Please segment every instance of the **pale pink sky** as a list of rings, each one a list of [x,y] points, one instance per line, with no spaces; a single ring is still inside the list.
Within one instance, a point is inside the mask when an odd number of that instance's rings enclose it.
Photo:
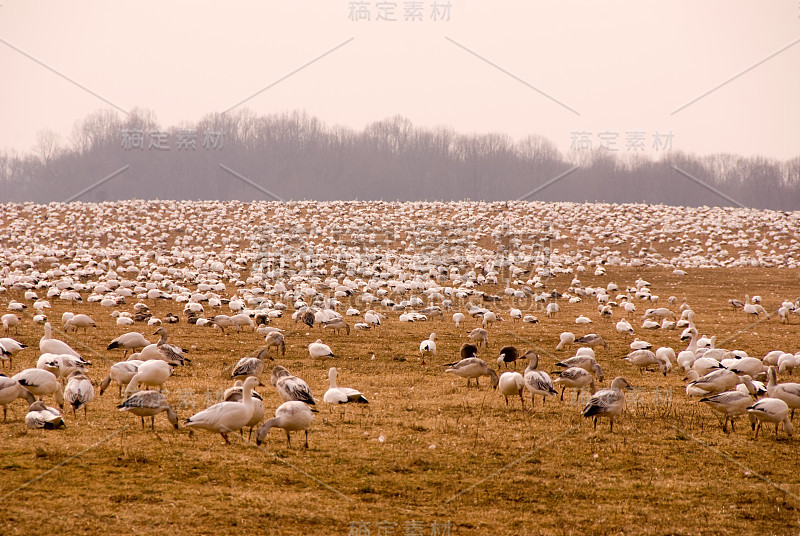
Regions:
[[[127,111],[135,107],[152,109],[164,127],[195,120],[212,111],[223,111],[350,38],[350,42],[248,101],[245,106],[260,114],[302,109],[328,123],[358,127],[399,113],[420,126],[448,126],[460,132],[504,132],[516,139],[541,133],[567,152],[573,131],[589,131],[596,146],[599,131],[617,132],[619,152],[625,153],[625,132],[673,132],[673,149],[699,153],[725,152],[785,158],[800,156],[800,3],[796,0],[674,0],[666,1],[524,0],[451,0],[450,21],[431,21],[432,0],[422,0],[423,22],[403,21],[407,1],[395,0],[397,22],[377,21],[376,1],[370,1],[372,21],[350,21],[348,0],[162,1],[0,0],[0,149],[29,150],[39,129],[52,129],[67,138],[75,121],[108,104],[7,46],[12,45]],[[675,114],[677,109],[792,43],[783,51]],[[525,83],[476,57],[485,58]]]

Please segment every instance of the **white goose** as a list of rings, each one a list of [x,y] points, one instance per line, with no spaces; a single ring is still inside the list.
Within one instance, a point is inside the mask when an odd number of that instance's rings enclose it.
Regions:
[[[279,331],[272,331],[267,333],[265,337],[266,349],[268,350],[272,347],[276,347],[276,353],[281,356],[285,356],[286,351],[286,347],[285,340],[283,334]]]
[[[777,383],[777,373],[775,367],[771,366],[768,370],[767,377],[767,392],[769,397],[783,400],[791,410],[791,418],[793,419],[795,409],[800,408],[800,384],[791,382],[781,383]]]
[[[276,410],[275,417],[268,420],[258,428],[256,440],[257,445],[260,445],[273,427],[281,428],[285,430],[287,437],[287,446],[291,448],[290,439],[290,431],[305,431],[305,442],[304,447],[308,449],[308,430],[313,420],[313,414],[309,406],[302,402],[296,401],[288,401],[280,405]]]
[[[610,431],[613,432],[613,419],[622,412],[625,406],[625,397],[622,388],[633,389],[624,377],[616,377],[612,382],[610,388],[600,390],[593,394],[587,404],[581,412],[584,417],[593,417],[595,431],[598,417],[608,417],[610,421]]]
[[[13,366],[13,356],[27,346],[12,338],[0,338],[0,358],[5,368],[5,361],[8,360],[9,366]]]
[[[279,365],[273,368],[271,379],[272,386],[275,386],[278,393],[284,401],[298,401],[315,406],[314,398],[308,385],[304,380],[292,375],[287,369]]]
[[[23,370],[11,378],[16,381],[41,400],[43,396],[53,394],[58,405],[63,408],[64,400],[63,392],[60,383],[55,375],[49,371],[37,368]]]
[[[428,338],[420,343],[419,350],[421,354],[422,358],[422,363],[424,366],[426,357],[433,357],[436,353],[437,349],[435,341],[436,335],[435,333],[431,333]]]
[[[535,352],[530,352],[527,354],[529,358],[529,363],[523,375],[525,387],[531,393],[532,401],[532,409],[535,405],[535,397],[538,393],[543,396],[543,405],[547,396],[553,396],[557,394],[554,388],[553,383],[549,375],[542,371],[537,370],[539,358]]]
[[[74,328],[77,333],[78,328],[82,328],[87,332],[89,327],[96,327],[96,323],[92,318],[85,314],[79,314],[73,316],[67,320],[64,324],[64,330],[68,332],[70,328]]]
[[[575,341],[575,335],[571,332],[564,332],[560,334],[560,340],[557,346],[556,345],[556,350],[562,350],[565,346],[573,344]]]
[[[323,396],[323,402],[330,404],[339,404],[356,403],[367,404],[368,400],[363,396],[361,392],[351,388],[337,387],[337,380],[338,370],[334,367],[329,368],[328,377],[330,386]]]
[[[164,383],[168,380],[172,373],[172,367],[167,362],[159,360],[149,360],[141,363],[138,367],[136,373],[129,381],[125,391],[125,396],[129,397],[138,390],[139,383],[151,387],[159,387],[160,391]]]
[[[73,417],[79,409],[83,408],[85,417],[87,417],[87,406],[94,396],[94,389],[90,380],[83,372],[76,370],[71,373],[68,377],[68,381],[64,390],[64,397],[67,403],[73,408]]]
[[[518,395],[521,401],[522,407],[524,410],[524,402],[523,391],[525,388],[525,383],[524,378],[521,373],[507,371],[500,375],[498,385],[499,392],[504,395],[506,406],[509,404],[508,397]]]
[[[3,407],[4,423],[7,419],[7,406],[15,400],[19,398],[25,399],[29,405],[35,402],[35,398],[31,392],[25,388],[18,382],[12,378],[9,378],[4,375],[0,374],[0,403]]]
[[[243,397],[242,402],[220,402],[194,415],[184,421],[189,428],[199,428],[219,433],[223,438],[226,444],[231,444],[227,437],[230,432],[240,430],[249,422],[253,414],[254,408],[252,389],[260,383],[256,377],[248,377],[243,383]]]
[[[100,382],[100,393],[101,397],[112,381],[118,382],[119,394],[121,398],[123,387],[127,386],[130,381],[138,371],[138,366],[145,362],[140,360],[129,360],[116,363],[110,367],[109,374]]]
[[[476,387],[479,388],[479,378],[482,376],[490,376],[492,387],[496,389],[499,379],[495,371],[488,366],[482,359],[475,357],[466,358],[454,363],[446,364],[447,368],[444,372],[449,372],[462,377],[467,378],[467,388],[472,378],[476,379]]]
[[[42,401],[36,401],[30,405],[29,410],[25,418],[26,426],[31,429],[55,429],[64,428],[65,426],[61,413],[57,408],[47,407]]]
[[[780,424],[783,424],[785,433],[791,438],[793,427],[789,415],[789,407],[783,400],[776,398],[764,398],[747,408],[749,414],[758,421],[755,431],[755,439],[757,437],[763,422],[770,422],[775,424],[776,440]]]
[[[129,412],[141,418],[142,426],[143,430],[145,426],[144,417],[151,417],[151,429],[154,430],[154,416],[165,411],[169,421],[176,430],[178,427],[178,417],[174,410],[168,403],[166,398],[162,393],[155,391],[139,391],[129,397],[117,407],[120,411]]]
[[[107,346],[107,350],[113,350],[111,349],[121,348],[125,349],[123,360],[127,355],[128,351],[146,347],[151,344],[141,333],[135,332],[129,332],[131,333],[126,333],[116,338]]]
[[[44,336],[40,339],[39,348],[42,353],[61,354],[68,354],[76,357],[80,357],[80,355],[66,343],[60,340],[52,338],[52,328],[50,323],[46,322],[44,325]]]
[[[594,381],[594,377],[591,373],[580,367],[570,367],[565,370],[560,372],[554,381],[554,384],[561,384],[562,388],[561,395],[561,400],[563,401],[564,392],[567,387],[576,389],[576,403],[579,399],[581,389],[585,387],[589,387],[590,393],[594,394],[596,390]]]
[[[325,344],[324,345],[319,338],[316,342],[309,344],[308,348],[310,356],[313,358],[336,357],[332,352],[329,346]]]
[[[713,410],[722,414],[725,418],[722,426],[723,432],[727,432],[727,424],[729,420],[731,424],[731,431],[734,431],[734,417],[748,413],[748,408],[753,404],[754,400],[750,394],[743,393],[737,390],[727,391],[708,396],[700,399],[700,402],[704,402]]]
[[[252,394],[254,407],[252,416],[245,426],[249,428],[248,442],[251,439],[253,428],[262,421],[265,415],[265,409],[263,405],[262,398],[257,392],[253,391]],[[243,380],[236,380],[233,387],[228,389],[223,397],[223,401],[243,402]],[[243,429],[240,432],[243,438]]]

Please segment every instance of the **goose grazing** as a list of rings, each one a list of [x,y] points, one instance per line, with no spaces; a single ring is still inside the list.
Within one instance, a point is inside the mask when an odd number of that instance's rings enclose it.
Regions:
[[[351,388],[337,387],[337,380],[338,370],[334,367],[329,368],[328,377],[330,386],[323,396],[323,401],[328,404],[339,404],[356,403],[367,404],[368,400],[357,390]]]
[[[499,379],[495,371],[488,366],[482,359],[475,357],[469,357],[453,363],[445,364],[447,368],[444,372],[449,372],[467,379],[467,387],[469,388],[471,378],[476,380],[476,386],[479,390],[479,378],[482,376],[490,376],[492,388],[497,388]]]
[[[621,319],[615,326],[616,331],[620,333],[625,333],[633,335],[634,331],[632,326],[626,319]]]
[[[25,399],[29,405],[35,402],[35,398],[31,392],[15,380],[4,375],[0,374],[0,403],[3,407],[4,423],[7,419],[7,408],[10,403],[19,398]]]
[[[276,347],[276,353],[281,356],[285,356],[286,350],[286,346],[283,334],[278,331],[271,331],[265,335],[266,349],[268,350],[272,347]]]
[[[462,313],[458,312],[453,314],[452,318],[456,326],[456,328],[459,328],[461,324],[465,321],[465,315]]]
[[[144,362],[140,360],[129,360],[116,363],[110,367],[109,374],[100,382],[100,393],[101,397],[112,381],[118,382],[119,392],[118,396],[122,398],[122,389],[127,386],[130,381],[138,371],[138,366]]]
[[[428,338],[420,343],[419,350],[421,354],[422,358],[422,365],[425,365],[425,357],[433,357],[436,353],[437,349],[435,341],[436,335],[435,333],[431,333]]]
[[[518,395],[521,401],[522,407],[524,410],[524,402],[523,391],[525,388],[525,383],[524,378],[521,373],[507,371],[500,375],[498,385],[499,390],[504,396],[507,407],[509,403],[507,397]]]
[[[287,447],[291,448],[290,439],[290,432],[295,431],[305,431],[305,442],[304,447],[308,449],[308,430],[313,420],[313,414],[311,409],[304,403],[297,401],[288,401],[280,405],[275,412],[275,417],[268,420],[258,428],[256,442],[259,447],[272,428],[281,428],[285,430],[287,438]]]
[[[276,389],[281,397],[285,401],[298,401],[312,405],[316,405],[314,399],[308,384],[303,380],[291,374],[287,369],[279,365],[273,368],[271,378],[271,383]]]
[[[509,363],[513,363],[516,371],[516,361],[520,358],[519,351],[513,346],[507,346],[500,349],[500,354],[496,361],[499,372],[501,364],[507,369]]]
[[[793,419],[795,409],[800,408],[800,384],[796,383],[777,383],[777,372],[774,366],[770,366],[767,373],[767,384],[766,388],[769,397],[783,400],[791,410],[791,418]]]
[[[9,356],[13,356],[14,355],[23,349],[28,347],[27,346],[12,338],[3,337],[5,338],[0,338],[0,349],[3,349],[0,353],[4,353]]]
[[[25,418],[26,426],[31,429],[58,429],[66,427],[60,411],[56,408],[48,407],[41,401],[36,401],[30,405],[29,410]]]
[[[252,394],[254,407],[252,416],[245,426],[249,428],[248,441],[251,439],[253,429],[262,421],[265,415],[265,410],[263,405],[262,398],[257,392],[253,391]],[[243,380],[236,380],[233,387],[226,390],[222,401],[243,402]],[[243,429],[239,431],[243,439]]]
[[[706,403],[712,410],[723,415],[724,419],[722,426],[723,432],[727,432],[727,424],[730,420],[731,426],[731,431],[734,431],[734,417],[748,413],[748,409],[753,403],[753,397],[749,394],[743,393],[737,390],[726,391],[699,399],[701,402]]]
[[[556,350],[562,350],[566,346],[573,344],[575,341],[575,335],[570,332],[562,332],[560,335],[560,341],[556,347]]]
[[[687,393],[690,386],[695,390],[704,391],[706,395],[722,392],[732,389],[743,380],[733,372],[724,368],[722,369],[714,370],[703,376],[690,382],[687,387]]]
[[[332,352],[329,346],[322,343],[321,339],[318,339],[316,342],[309,344],[308,349],[310,356],[313,358],[336,357]]]
[[[233,370],[231,376],[232,379],[237,380],[243,380],[248,376],[253,376],[260,378],[263,368],[264,360],[267,359],[274,360],[269,354],[269,349],[267,348],[262,350],[254,357],[245,357],[239,360]]]
[[[477,346],[469,343],[463,343],[460,349],[460,355],[461,359],[465,359],[471,357],[477,357],[478,351]]]
[[[334,333],[338,335],[340,330],[344,329],[347,335],[351,334],[350,333],[350,326],[341,318],[336,317],[328,321],[322,322],[323,329],[333,329]]]
[[[601,366],[598,364],[593,356],[585,355],[577,355],[557,363],[556,366],[567,369],[573,367],[581,368],[595,375],[600,382],[604,381],[604,374]]]
[[[4,329],[6,335],[8,335],[11,327],[14,327],[15,335],[18,334],[18,325],[20,321],[16,315],[12,313],[8,313],[0,317],[0,322],[2,322]]]
[[[125,351],[123,356],[123,360],[127,355],[128,351],[146,347],[151,344],[141,333],[135,332],[129,332],[131,333],[126,333],[116,338],[107,346],[107,350],[110,350],[118,348],[123,348]]]
[[[87,406],[94,396],[94,389],[90,380],[83,372],[76,370],[71,373],[68,377],[66,386],[64,390],[64,396],[65,400],[72,408],[74,417],[77,411],[82,408],[86,419],[87,415]]]
[[[532,409],[535,405],[535,397],[538,393],[543,396],[543,405],[547,396],[553,396],[557,394],[554,388],[553,383],[549,375],[542,371],[537,370],[539,358],[535,352],[530,351],[525,354],[529,358],[529,362],[523,376],[525,386],[531,394],[532,400]]]
[[[57,377],[51,372],[37,368],[23,370],[11,378],[29,391],[41,401],[43,396],[53,394],[58,405],[63,408],[64,398],[62,389]]]
[[[64,324],[64,330],[68,331],[72,328],[74,328],[77,334],[78,329],[82,328],[87,332],[89,327],[96,327],[94,320],[87,315],[83,314],[79,314],[73,316],[67,320]]]
[[[561,384],[562,388],[561,395],[561,400],[563,401],[564,392],[567,387],[576,389],[576,403],[579,399],[581,389],[585,387],[589,387],[590,393],[594,394],[596,390],[593,375],[584,369],[579,367],[571,367],[563,371],[560,371],[554,381],[554,384]]]
[[[598,391],[591,396],[589,401],[580,413],[585,417],[593,417],[594,421],[594,428],[596,431],[597,421],[599,417],[608,417],[610,421],[610,432],[613,432],[613,424],[614,418],[622,412],[625,406],[625,397],[622,389],[633,389],[625,378],[620,376],[613,380],[609,389],[603,389]]]
[[[163,360],[169,363],[177,363],[181,365],[184,365],[186,361],[191,361],[183,355],[188,351],[177,346],[167,343],[167,331],[164,327],[160,327],[153,335],[160,335],[160,339],[156,344],[156,348],[161,355]]]
[[[608,346],[606,342],[602,337],[596,334],[588,334],[579,338],[576,338],[574,342],[592,347],[600,345],[602,346],[608,351]]]
[[[248,377],[243,383],[243,397],[242,402],[222,402],[215,404],[185,420],[186,427],[199,428],[218,433],[222,436],[226,444],[230,444],[228,434],[233,431],[241,430],[250,420],[253,415],[254,407],[252,392],[253,388],[259,384],[259,380],[254,377]]]
[[[80,358],[65,354],[57,355],[47,353],[41,355],[37,361],[37,368],[47,370],[56,375],[59,380],[67,376],[71,373],[75,371],[87,372],[87,368],[91,363]]]
[[[155,391],[140,391],[131,395],[117,407],[121,411],[129,412],[141,418],[142,425],[142,429],[145,429],[144,418],[151,417],[151,428],[154,432],[154,418],[158,413],[166,412],[169,422],[173,425],[174,429],[178,429],[179,422],[177,414],[169,404],[166,398],[162,393]]]
[[[789,407],[784,400],[776,398],[764,398],[747,408],[748,413],[757,420],[757,427],[754,423],[755,430],[755,434],[754,438],[757,438],[763,422],[771,422],[775,424],[776,440],[778,436],[779,425],[782,424],[787,435],[791,438],[793,429],[791,421],[789,417]]]
[[[149,360],[141,363],[138,367],[136,373],[129,381],[125,391],[125,396],[129,397],[138,390],[139,383],[151,387],[159,387],[159,392],[172,373],[172,366],[166,362],[161,360]]]
[[[742,308],[743,312],[749,315],[751,315],[757,319],[760,314],[764,314],[767,319],[771,318],[769,314],[764,308],[764,307],[758,304],[747,303]],[[777,430],[776,433],[777,436]]]
[[[40,340],[39,346],[41,353],[62,354],[68,354],[76,357],[80,357],[80,355],[66,343],[60,340],[52,338],[52,328],[50,323],[46,322],[44,325],[44,335]]]
[[[648,370],[651,365],[655,365],[658,366],[663,375],[666,376],[668,371],[665,363],[656,357],[655,353],[646,349],[639,349],[631,352],[621,359],[628,361],[631,364],[638,366],[641,372]]]
[[[478,347],[482,345],[487,349],[489,344],[488,339],[488,333],[486,329],[480,328],[475,328],[468,333],[468,338],[475,341]]]

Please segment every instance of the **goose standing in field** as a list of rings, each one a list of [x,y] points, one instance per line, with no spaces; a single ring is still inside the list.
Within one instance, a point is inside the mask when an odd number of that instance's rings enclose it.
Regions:
[[[475,328],[468,333],[468,338],[475,341],[478,347],[482,345],[487,349],[489,344],[488,337],[488,333],[486,329],[480,328]]]
[[[452,318],[455,324],[456,328],[459,328],[461,324],[465,321],[465,316],[463,313],[457,312],[458,313],[454,313]]]
[[[59,380],[66,377],[70,374],[75,371],[87,372],[87,368],[91,363],[80,358],[65,354],[57,355],[46,353],[40,356],[37,361],[37,368],[47,370],[56,375]]]
[[[237,380],[244,380],[248,376],[260,377],[263,370],[264,360],[267,359],[274,360],[269,354],[269,348],[261,350],[255,357],[245,357],[239,360],[233,370],[231,376],[232,379]]]
[[[3,364],[4,369],[5,367],[5,362],[8,361],[9,367],[13,367],[13,356],[21,350],[27,347],[27,346],[20,343],[14,339],[10,338],[0,338],[0,359]]]
[[[639,367],[641,373],[642,371],[649,370],[650,365],[654,365],[658,366],[663,375],[666,376],[668,371],[665,363],[657,358],[654,352],[646,349],[639,349],[631,352],[624,357],[622,359],[627,361],[632,364]]]
[[[588,387],[591,394],[596,392],[594,377],[591,373],[580,367],[571,367],[558,373],[558,377],[555,377],[554,384],[562,384],[561,399],[563,401],[564,392],[566,388],[576,388],[576,403],[580,397],[581,388]]]
[[[615,328],[617,332],[622,333],[633,335],[634,331],[632,326],[626,319],[622,319],[616,324]]]
[[[76,332],[79,328],[83,328],[87,332],[89,327],[96,327],[96,322],[87,315],[83,314],[79,314],[73,316],[66,321],[63,326],[65,331],[69,331],[70,328],[74,328]]]
[[[194,415],[184,421],[187,427],[203,429],[218,433],[222,436],[226,444],[230,444],[228,434],[233,431],[241,430],[250,420],[253,414],[254,408],[252,393],[253,388],[260,382],[254,377],[248,377],[243,383],[243,397],[242,402],[220,402]]]
[[[110,384],[112,380],[118,382],[119,392],[119,397],[122,397],[122,389],[127,386],[130,381],[138,371],[138,366],[144,362],[140,360],[129,360],[116,363],[111,366],[108,375],[100,382],[100,393],[101,397]]]
[[[330,386],[323,396],[323,402],[330,404],[339,404],[356,403],[367,404],[368,400],[357,390],[351,388],[337,387],[337,380],[338,370],[334,367],[329,368],[328,377]]]
[[[613,380],[609,389],[603,389],[598,391],[591,396],[589,401],[581,412],[584,417],[593,417],[595,431],[597,424],[597,420],[601,417],[608,417],[610,421],[610,432],[613,432],[613,419],[622,412],[625,406],[625,397],[622,389],[633,389],[625,378],[620,376]]]
[[[308,349],[310,356],[313,358],[336,357],[332,352],[329,346],[322,343],[321,339],[318,339],[316,342],[309,344]]]
[[[560,335],[560,340],[557,346],[556,345],[556,350],[562,350],[566,346],[573,344],[575,341],[575,335],[570,332],[562,332]]]
[[[165,411],[169,422],[173,425],[174,429],[178,429],[178,416],[168,402],[166,398],[162,393],[155,391],[140,391],[133,394],[118,406],[119,411],[124,411],[129,412],[141,418],[142,428],[145,429],[144,417],[151,417],[151,428],[154,432],[154,416]]]
[[[598,345],[603,346],[608,351],[608,345],[601,336],[592,333],[581,337],[574,340],[575,343],[584,344],[591,347],[598,346]]]
[[[39,348],[42,353],[61,354],[68,354],[76,357],[80,357],[80,355],[66,343],[60,340],[52,338],[52,329],[51,325],[48,321],[44,326],[44,335],[40,340]]]
[[[730,421],[732,433],[734,430],[734,417],[748,413],[748,409],[754,402],[753,396],[749,394],[743,393],[737,390],[726,391],[709,396],[700,399],[700,402],[706,403],[712,410],[721,414],[725,417],[722,426],[723,432],[727,432],[727,423]]]
[[[29,391],[41,401],[43,396],[53,394],[58,405],[63,408],[64,398],[62,389],[57,377],[49,371],[37,368],[33,368],[23,370],[11,378]]]
[[[500,366],[504,365],[507,370],[509,363],[513,363],[516,371],[516,361],[520,358],[519,351],[513,346],[507,346],[500,349],[500,354],[496,361],[497,363],[498,371],[500,370]]]
[[[507,371],[500,375],[498,386],[499,391],[504,395],[506,406],[509,404],[508,397],[518,395],[521,401],[522,407],[524,411],[524,402],[523,391],[525,387],[524,377],[520,373]]]
[[[744,313],[754,316],[756,319],[760,317],[758,316],[763,313],[768,320],[770,317],[769,313],[764,309],[764,307],[758,304],[746,303],[742,309]]]
[[[278,365],[273,368],[271,378],[271,383],[276,389],[281,397],[284,401],[298,401],[312,405],[316,405],[314,399],[308,384],[303,380],[291,374],[285,367]]]
[[[141,363],[138,367],[136,373],[129,381],[125,391],[125,396],[128,397],[138,390],[139,383],[151,387],[158,387],[160,391],[164,383],[168,380],[172,373],[172,366],[166,362],[161,360],[149,360]]]
[[[25,399],[29,405],[35,402],[35,398],[31,392],[15,380],[4,375],[0,374],[0,403],[3,407],[4,422],[7,422],[7,408],[10,403],[19,398]]]
[[[741,378],[731,371],[723,368],[722,369],[714,370],[703,376],[690,382],[687,387],[687,395],[689,392],[688,388],[691,387],[696,390],[705,392],[704,396],[729,390],[735,388],[737,384],[742,382]]]
[[[90,380],[83,372],[76,370],[71,373],[68,377],[66,386],[64,390],[64,396],[65,400],[72,408],[74,417],[78,409],[84,408],[85,419],[87,416],[87,406],[94,396],[94,389]]]
[[[535,405],[535,397],[538,393],[543,396],[543,405],[547,396],[553,396],[557,394],[554,388],[553,383],[549,375],[543,371],[537,370],[539,359],[538,354],[530,350],[526,355],[530,360],[523,376],[525,386],[531,394],[532,402],[532,409]]]
[[[753,417],[757,420],[757,426],[755,426],[755,439],[757,437],[763,422],[771,422],[775,424],[776,440],[778,437],[779,424],[783,424],[785,433],[791,438],[793,430],[793,426],[789,417],[789,408],[785,401],[777,398],[764,398],[747,408],[749,415]]]
[[[26,426],[31,429],[58,429],[66,427],[60,411],[56,408],[48,407],[41,401],[36,401],[30,405],[29,410],[25,418]]]
[[[422,358],[422,365],[425,365],[425,357],[433,357],[436,353],[437,349],[435,341],[436,333],[431,333],[428,338],[420,343],[419,350],[421,354]]]
[[[12,313],[8,313],[0,317],[0,321],[4,327],[5,335],[8,335],[11,327],[14,327],[15,335],[18,334],[18,325],[20,321],[16,315]]]
[[[600,382],[604,382],[604,374],[601,366],[597,362],[593,356],[587,355],[580,355],[580,354],[557,363],[556,366],[567,369],[573,367],[581,368],[595,375]]]
[[[479,390],[479,378],[482,376],[490,376],[492,388],[496,388],[499,381],[498,377],[494,370],[489,367],[482,359],[475,357],[469,357],[453,363],[445,364],[447,368],[444,372],[449,372],[467,379],[467,387],[469,388],[471,378],[476,380],[476,386]]]
[[[266,349],[268,350],[272,347],[276,347],[276,354],[281,356],[285,356],[286,350],[286,346],[283,334],[278,331],[270,331],[265,337]]]
[[[245,426],[249,428],[248,441],[251,439],[253,429],[262,421],[265,415],[262,396],[253,390],[252,394],[254,407],[252,416]],[[228,389],[223,396],[223,401],[243,402],[243,380],[236,380],[233,387]],[[239,433],[243,439],[243,428]]]
[[[313,414],[311,409],[304,403],[297,401],[288,401],[280,405],[275,412],[275,417],[268,420],[258,428],[256,440],[257,445],[260,445],[273,427],[285,429],[287,439],[287,447],[291,448],[290,439],[290,431],[305,431],[305,442],[304,447],[308,449],[308,430],[313,420]]]
[[[107,346],[107,350],[110,350],[118,348],[123,348],[125,351],[123,357],[124,360],[129,350],[135,350],[139,348],[143,348],[148,346],[151,344],[141,333],[135,332],[129,332],[131,333],[126,333],[116,338]]]
[[[793,419],[795,410],[800,408],[800,384],[787,382],[785,383],[777,383],[777,372],[774,366],[770,366],[767,373],[767,384],[766,388],[769,397],[783,400],[791,410],[791,419]]]
[[[164,357],[161,358],[170,363],[177,363],[181,365],[184,365],[186,361],[191,361],[183,355],[186,351],[186,350],[174,345],[167,343],[167,331],[164,327],[160,327],[153,335],[160,335],[160,339],[156,344],[158,352]]]

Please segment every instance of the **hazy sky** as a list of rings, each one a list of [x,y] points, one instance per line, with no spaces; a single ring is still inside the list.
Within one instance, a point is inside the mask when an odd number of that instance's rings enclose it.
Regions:
[[[448,126],[460,132],[505,132],[517,140],[529,134],[543,134],[568,152],[574,133],[585,132],[583,140],[599,146],[604,136],[625,154],[627,133],[638,132],[653,157],[653,135],[672,132],[672,149],[700,153],[725,152],[786,158],[800,156],[800,4],[797,0],[573,1],[450,0],[449,20],[433,20],[434,7],[444,16],[446,0],[350,2],[346,0],[158,1],[0,0],[0,148],[31,149],[39,129],[51,129],[67,137],[74,123],[97,109],[111,107],[98,96],[127,111],[135,107],[152,109],[164,127],[195,120],[209,112],[226,110],[320,56],[329,53],[243,104],[259,114],[302,109],[328,123],[361,128],[368,123],[399,114],[422,126]],[[89,93],[14,49],[20,50],[99,96]],[[371,20],[352,21],[351,12],[358,3]],[[681,110],[675,111],[726,81],[723,85]]]

